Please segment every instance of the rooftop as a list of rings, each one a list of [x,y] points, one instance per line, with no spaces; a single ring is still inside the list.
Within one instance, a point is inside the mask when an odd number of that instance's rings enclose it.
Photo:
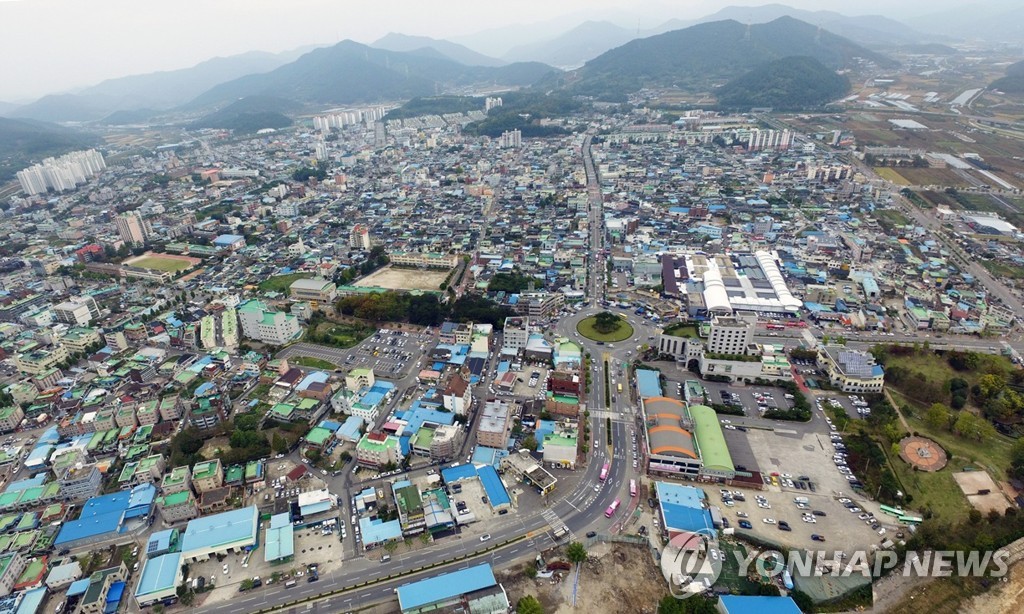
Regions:
[[[494,586],[496,582],[490,564],[485,563],[468,568],[440,575],[402,586],[398,588],[399,605],[403,611],[417,609],[425,606],[457,597],[464,594]]]

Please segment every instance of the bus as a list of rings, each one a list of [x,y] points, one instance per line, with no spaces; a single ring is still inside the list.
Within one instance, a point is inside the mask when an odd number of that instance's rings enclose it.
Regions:
[[[880,505],[880,510],[884,513],[889,515],[898,517],[904,515],[905,513],[901,508],[884,505]]]
[[[920,524],[924,518],[910,515],[902,515],[898,517],[898,521],[902,523],[909,524]]]
[[[615,513],[620,504],[620,499],[615,499],[610,506],[606,509],[605,516],[608,518],[612,517]]]
[[[784,330],[786,326],[779,324],[768,324],[767,326],[766,324],[766,329],[771,330]]]
[[[636,481],[632,479],[631,478],[629,485],[630,498],[631,497],[636,497],[637,495],[637,488]]]
[[[607,478],[610,470],[610,462],[605,462],[601,470],[600,474],[599,479],[603,481]]]

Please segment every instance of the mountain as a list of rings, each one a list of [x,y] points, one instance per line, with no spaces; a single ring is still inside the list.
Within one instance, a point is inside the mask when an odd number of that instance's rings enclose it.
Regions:
[[[832,69],[853,65],[859,58],[887,67],[895,65],[888,58],[815,26],[789,17],[782,17],[766,24],[745,25],[732,20],[700,24],[684,29],[633,41],[611,50],[588,62],[578,71],[546,80],[545,84],[566,86],[575,93],[597,96],[607,100],[623,100],[628,93],[649,86],[675,87],[691,89],[705,89],[718,82],[727,81],[768,61],[791,56],[808,56]]]
[[[284,94],[294,101],[345,104],[401,99],[440,94],[450,87],[485,83],[515,86],[528,86],[556,70],[540,63],[519,63],[498,67],[465,66],[454,61],[426,54],[388,51],[346,40],[331,47],[316,49],[268,73],[245,76],[214,87],[190,102],[186,107],[193,108],[218,104],[253,95],[279,96]]]
[[[504,61],[484,55],[462,45],[445,40],[421,36],[413,36],[396,33],[390,33],[370,44],[375,48],[398,52],[415,52],[422,49],[432,49],[442,56],[461,64],[468,66],[484,66],[495,67],[505,65]]]
[[[993,82],[989,87],[1006,93],[1024,93],[1024,59],[1007,67],[1005,76]]]
[[[9,114],[14,117],[21,117],[47,121],[90,121],[105,118],[116,110],[168,109],[184,103],[217,84],[249,74],[269,71],[295,59],[304,49],[274,54],[263,52],[253,52],[205,61],[190,68],[130,76],[108,80],[72,93],[45,96],[34,102],[20,107]]]
[[[814,58],[803,56],[793,56],[770,61],[731,81],[714,92],[721,107],[746,111],[753,107],[771,107],[778,110],[794,110],[816,108],[840,98],[850,90],[850,80],[844,75],[840,75]]]
[[[0,101],[0,116],[5,116],[22,105]]]
[[[190,128],[212,128],[227,129],[243,133],[250,133],[266,128],[281,128],[289,126],[294,122],[285,114],[298,111],[302,106],[290,100],[269,96],[250,96],[238,100],[225,107],[203,117],[193,123]]]
[[[58,125],[24,119],[0,118],[0,181],[6,181],[14,177],[16,172],[30,165],[33,161],[79,149],[89,148],[98,144],[98,139],[90,135]]]
[[[109,115],[97,121],[98,124],[111,126],[120,125],[143,124],[148,122],[160,114],[160,111],[147,108],[142,109],[124,110],[115,111]]]
[[[577,67],[605,52],[621,45],[635,38],[635,34],[631,31],[607,21],[588,21],[554,38],[534,43],[517,46],[504,55],[504,59],[512,61],[536,61],[560,67]]]
[[[759,24],[771,22],[781,17],[790,17],[817,26],[864,45],[890,46],[925,42],[936,40],[937,36],[924,34],[901,22],[879,15],[868,15],[850,16],[831,11],[807,11],[780,4],[767,4],[759,6],[732,6],[726,7],[713,14],[697,20],[692,24],[726,20],[733,20],[746,24]]]

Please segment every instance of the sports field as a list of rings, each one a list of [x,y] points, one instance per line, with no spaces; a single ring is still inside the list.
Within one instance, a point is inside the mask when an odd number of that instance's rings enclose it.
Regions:
[[[450,270],[402,268],[387,266],[357,281],[354,285],[361,287],[376,287],[394,290],[413,290],[438,291],[440,285],[448,276]]]
[[[137,257],[131,258],[123,262],[123,264],[140,268],[174,273],[188,269],[201,263],[201,260],[184,256],[166,254],[148,253]]]

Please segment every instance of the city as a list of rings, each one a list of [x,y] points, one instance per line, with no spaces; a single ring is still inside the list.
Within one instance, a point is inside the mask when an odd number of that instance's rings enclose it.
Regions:
[[[1024,489],[1024,106],[1020,41],[929,35],[880,16],[830,17],[774,5],[741,25],[728,7],[701,22],[612,35],[577,59],[566,42],[489,57],[469,44],[391,34],[368,46],[350,40],[280,57],[159,106],[105,108],[82,88],[76,119],[42,100],[0,111],[0,135],[12,135],[0,178],[0,612],[59,612],[613,612],[1016,611],[1021,584]],[[940,552],[994,554],[1000,568],[940,577],[887,571]]]

